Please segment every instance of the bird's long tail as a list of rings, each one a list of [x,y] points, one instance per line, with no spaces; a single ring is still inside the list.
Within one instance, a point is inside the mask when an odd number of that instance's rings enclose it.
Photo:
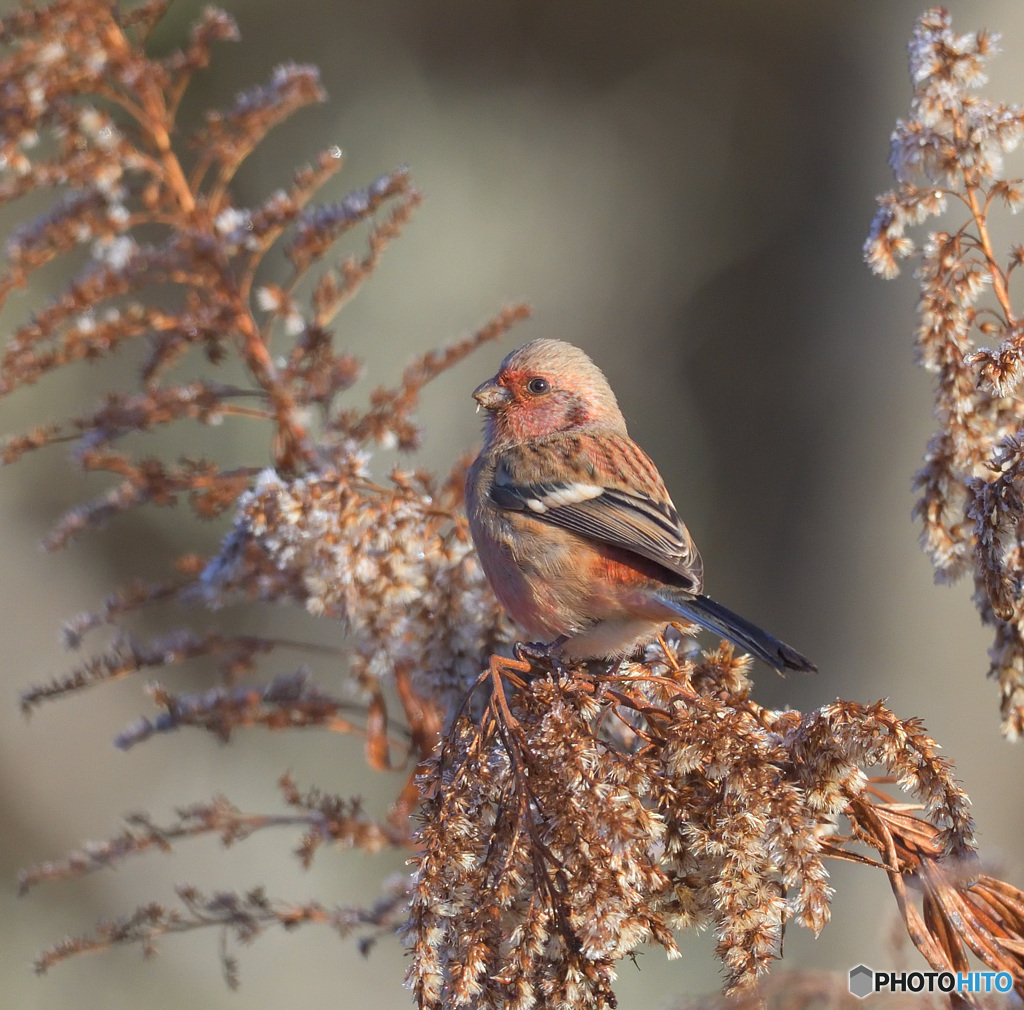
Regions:
[[[818,668],[807,658],[759,627],[705,595],[687,598],[676,594],[658,595],[682,616],[723,637],[780,672],[788,669],[797,671],[816,672]]]

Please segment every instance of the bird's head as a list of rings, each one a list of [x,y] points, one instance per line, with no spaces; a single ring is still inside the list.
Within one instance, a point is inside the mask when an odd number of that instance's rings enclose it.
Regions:
[[[541,339],[526,344],[512,352],[504,359],[496,375],[478,386],[472,395],[488,413],[488,437],[510,442],[521,442],[563,431],[602,428],[625,434],[626,426],[613,393],[603,373],[582,350],[564,341]]]

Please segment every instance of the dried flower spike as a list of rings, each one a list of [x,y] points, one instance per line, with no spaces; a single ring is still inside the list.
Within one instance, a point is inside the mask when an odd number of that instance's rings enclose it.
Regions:
[[[992,242],[991,221],[1000,206],[1015,214],[1024,204],[1023,181],[1005,176],[1005,156],[1016,149],[1024,133],[1024,109],[982,98],[975,90],[986,81],[985,64],[997,52],[998,36],[989,32],[955,35],[948,12],[933,8],[918,19],[909,48],[913,96],[909,119],[898,121],[892,139],[890,161],[896,180],[895,188],[882,195],[865,248],[865,260],[883,278],[897,275],[899,261],[916,253],[921,289],[917,346],[920,363],[936,375],[936,430],[914,485],[921,494],[914,511],[923,524],[921,539],[941,581],[953,581],[970,570],[974,580],[974,599],[984,622],[996,630],[989,675],[1000,683],[1002,731],[1012,741],[1024,733],[1024,514],[1021,504],[1021,429],[1024,422],[1024,326],[1010,299],[1010,278],[1021,262],[1020,245],[1001,255]],[[907,231],[943,214],[953,219],[945,231],[930,231],[919,249]]]

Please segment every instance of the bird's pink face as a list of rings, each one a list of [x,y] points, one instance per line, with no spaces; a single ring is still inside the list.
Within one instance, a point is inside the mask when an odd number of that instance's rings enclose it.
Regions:
[[[488,430],[502,439],[518,442],[583,426],[595,419],[591,407],[584,394],[572,380],[556,371],[515,367],[503,367],[496,376],[480,385],[472,394],[478,403],[488,411]]]

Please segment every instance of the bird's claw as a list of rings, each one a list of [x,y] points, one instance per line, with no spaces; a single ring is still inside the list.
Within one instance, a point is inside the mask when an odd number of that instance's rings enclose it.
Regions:
[[[548,668],[560,677],[566,675],[567,670],[555,651],[565,639],[561,637],[550,643],[534,642],[516,642],[513,647],[513,655],[520,662],[528,663],[533,666],[538,664]]]

